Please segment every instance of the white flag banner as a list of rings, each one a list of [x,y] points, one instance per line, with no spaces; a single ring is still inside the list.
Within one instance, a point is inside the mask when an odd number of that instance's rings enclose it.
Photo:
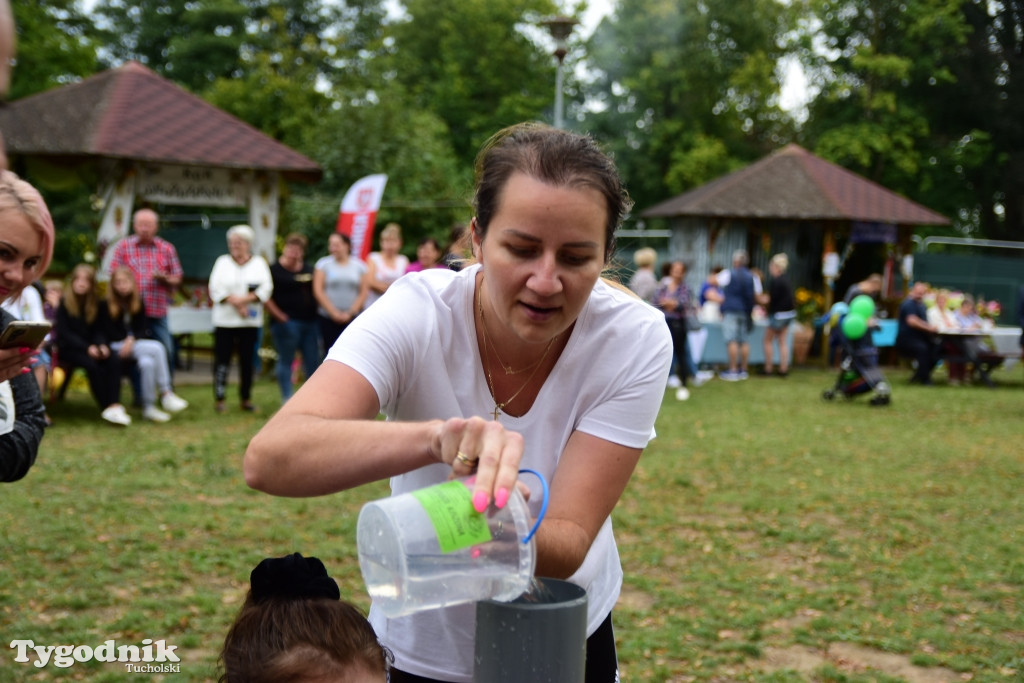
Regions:
[[[387,180],[387,174],[375,174],[362,178],[354,183],[345,194],[340,208],[337,231],[349,236],[352,242],[352,255],[365,261],[369,254],[372,246],[374,226]]]

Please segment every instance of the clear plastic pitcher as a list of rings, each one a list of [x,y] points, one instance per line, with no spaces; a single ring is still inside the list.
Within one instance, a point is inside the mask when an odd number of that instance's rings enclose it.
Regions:
[[[368,503],[361,510],[357,525],[357,540],[360,568],[370,596],[388,617],[404,616],[419,611],[488,599],[511,601],[529,589],[536,562],[533,534],[543,517],[547,502],[547,484],[541,476],[544,494],[541,514],[531,530],[531,516],[523,496],[514,488],[505,507],[499,510],[492,504],[484,513],[478,513],[472,506],[471,479],[458,479],[404,494]]]

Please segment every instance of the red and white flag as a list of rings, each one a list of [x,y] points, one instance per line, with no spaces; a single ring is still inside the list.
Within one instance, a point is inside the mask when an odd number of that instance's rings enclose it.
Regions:
[[[350,237],[352,244],[352,255],[365,261],[372,248],[374,226],[387,180],[387,174],[374,174],[362,178],[354,183],[345,194],[340,209],[337,231]]]

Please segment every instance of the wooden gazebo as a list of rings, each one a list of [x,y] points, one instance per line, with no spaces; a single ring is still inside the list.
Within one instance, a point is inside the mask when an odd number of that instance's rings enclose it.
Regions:
[[[764,269],[773,253],[786,252],[791,260],[791,278],[795,283],[809,285],[824,279],[830,295],[832,282],[839,276],[846,258],[857,244],[883,243],[891,246],[885,273],[889,290],[895,287],[896,266],[901,255],[910,254],[912,230],[919,225],[947,225],[948,218],[820,157],[793,143],[757,162],[643,211],[641,217],[668,219],[671,230],[669,252],[689,262],[695,280],[703,279],[713,264],[729,265],[731,253],[738,248],[748,249],[753,263]]]
[[[103,212],[97,239],[101,252],[129,232],[132,207],[139,201],[203,207],[229,206],[246,207],[257,236],[256,250],[269,259],[273,257],[281,184],[290,181],[317,182],[323,174],[318,164],[235,117],[215,107],[134,61],[75,83],[18,100],[0,110],[0,126],[12,164],[23,167],[30,178],[95,182]]]

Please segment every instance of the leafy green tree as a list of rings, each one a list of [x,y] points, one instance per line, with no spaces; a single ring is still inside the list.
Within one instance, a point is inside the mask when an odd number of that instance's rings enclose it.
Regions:
[[[501,128],[519,121],[540,119],[553,100],[554,60],[543,46],[543,30],[536,25],[541,18],[555,14],[557,9],[551,0],[406,0],[405,8],[409,18],[387,28],[386,37],[392,45],[386,73],[410,95],[412,108],[433,112],[446,123],[455,153],[463,163],[471,163],[480,145],[492,134]]]
[[[363,176],[375,173],[386,173],[389,178],[378,222],[396,221],[403,226],[406,252],[411,253],[419,237],[432,236],[444,243],[452,223],[468,221],[471,169],[456,158],[450,144],[446,126],[435,114],[411,108],[405,93],[393,87],[379,93],[379,101],[373,104],[346,106],[329,111],[318,127],[309,129],[303,148],[322,164],[325,174],[323,181],[312,192],[298,187],[288,204],[285,218],[290,228],[304,232],[319,249],[325,247],[327,235],[335,228],[341,200],[351,184]]]
[[[18,45],[10,98],[15,99],[63,85],[95,72],[100,64],[97,54],[98,35],[89,17],[83,14],[74,0],[18,0],[12,4],[16,24]]]
[[[1024,223],[1024,65],[1024,4],[1019,1],[992,3],[964,0],[920,0],[898,4],[869,0],[813,0],[807,4],[808,16],[804,38],[804,61],[820,92],[809,107],[810,117],[803,133],[818,153],[951,217],[957,232],[1006,239],[1019,239]]]
[[[98,22],[107,33],[107,47],[115,62],[135,60],[195,92],[201,91],[215,79],[237,76],[240,65],[240,50],[246,36],[246,23],[252,9],[237,0],[100,0],[93,10]]]
[[[793,120],[779,107],[780,73],[776,63],[785,53],[784,38],[793,20],[786,6],[771,0],[620,0],[615,13],[601,23],[587,45],[597,76],[587,89],[588,98],[599,111],[587,116],[584,124],[612,149],[639,209],[708,181],[774,149],[793,135]]]

